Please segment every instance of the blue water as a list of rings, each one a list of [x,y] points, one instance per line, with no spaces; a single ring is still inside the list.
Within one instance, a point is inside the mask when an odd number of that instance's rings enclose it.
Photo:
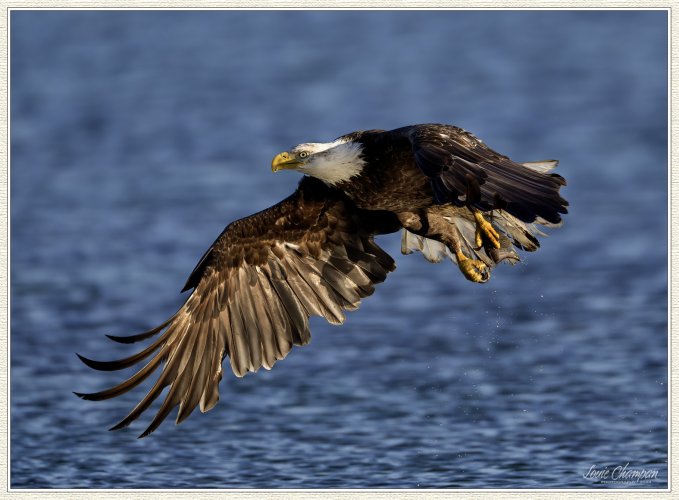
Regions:
[[[667,482],[667,28],[665,12],[404,12],[14,12],[11,16],[11,486],[19,488],[360,488],[666,488]],[[124,374],[94,372],[77,361],[75,351],[94,358],[115,359],[133,350],[108,341],[103,334],[128,335],[162,322],[183,301],[178,292],[200,255],[227,223],[277,202],[296,188],[297,174],[269,172],[272,155],[300,142],[325,141],[355,129],[390,128],[421,122],[453,123],[476,133],[490,146],[520,161],[558,158],[571,208],[563,227],[544,239],[542,248],[516,267],[500,266],[486,285],[468,283],[451,264],[429,265],[419,255],[401,256],[398,236],[381,237],[380,242],[397,260],[398,270],[339,328],[312,320],[313,341],[273,368],[239,380],[225,373],[219,406],[207,414],[196,413],[178,428],[170,419],[148,439],[136,440],[151,415],[122,432],[106,432],[142,397],[142,389],[102,404],[79,400],[70,391],[95,391],[119,381]],[[593,467],[656,470],[657,478],[646,483],[604,482],[582,477]]]

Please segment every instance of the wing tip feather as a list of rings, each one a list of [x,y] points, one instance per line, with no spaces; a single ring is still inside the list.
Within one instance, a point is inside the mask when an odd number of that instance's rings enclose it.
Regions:
[[[87,366],[93,369],[100,371],[114,371],[123,367],[119,366],[119,361],[99,361],[91,359],[81,355],[76,352],[76,356]]]

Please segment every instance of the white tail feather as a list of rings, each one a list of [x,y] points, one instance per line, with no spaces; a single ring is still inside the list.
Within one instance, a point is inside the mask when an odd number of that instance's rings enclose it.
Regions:
[[[521,164],[535,171],[542,173],[547,173],[554,169],[558,164],[558,160],[542,160],[544,161],[526,162]]]
[[[520,257],[511,246],[513,245],[527,251],[535,251],[539,247],[538,236],[546,236],[539,228],[540,225],[548,227],[557,226],[539,219],[534,223],[526,223],[506,212],[501,210],[496,210],[487,214],[487,218],[500,233],[500,249],[493,249],[477,248],[475,239],[476,231],[475,222],[469,218],[457,214],[443,217],[457,233],[462,244],[462,248],[465,254],[475,259],[480,260],[492,267],[499,262],[504,261],[513,264],[520,261]],[[427,261],[434,263],[440,263],[446,257],[452,261],[457,262],[456,257],[445,245],[437,241],[414,234],[404,229],[402,237],[401,250],[403,254],[409,254],[415,251],[421,252]]]
[[[446,257],[451,257],[450,253],[445,245],[437,241],[416,235],[404,229],[402,240],[401,252],[405,255],[418,251],[422,253],[426,260],[433,263],[439,263]]]

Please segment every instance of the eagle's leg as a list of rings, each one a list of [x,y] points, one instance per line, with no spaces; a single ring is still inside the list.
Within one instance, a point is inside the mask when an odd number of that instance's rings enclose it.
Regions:
[[[466,201],[467,207],[472,213],[476,222],[475,239],[476,250],[481,249],[486,244],[491,247],[498,249],[501,247],[500,242],[500,234],[493,228],[492,224],[485,219],[481,211],[473,206],[481,200],[481,189],[479,181],[471,175],[467,174],[467,180]]]
[[[439,213],[443,207],[429,209],[423,213],[405,212],[397,214],[399,220],[404,228],[415,234],[438,241],[446,245],[455,256],[460,270],[467,280],[478,283],[485,283],[490,277],[490,270],[484,262],[468,257],[462,250],[461,238],[455,225],[446,220],[444,213]]]
[[[485,242],[497,249],[501,248],[500,241],[500,234],[493,228],[492,223],[488,222],[480,211],[476,209],[471,209],[476,222],[475,241],[477,249],[483,248]]]

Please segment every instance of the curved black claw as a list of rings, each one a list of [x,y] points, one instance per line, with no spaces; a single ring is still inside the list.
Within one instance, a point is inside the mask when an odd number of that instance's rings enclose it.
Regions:
[[[466,259],[458,263],[459,267],[465,277],[472,282],[481,283],[487,282],[490,277],[490,271],[487,265],[483,261],[472,259]]]

